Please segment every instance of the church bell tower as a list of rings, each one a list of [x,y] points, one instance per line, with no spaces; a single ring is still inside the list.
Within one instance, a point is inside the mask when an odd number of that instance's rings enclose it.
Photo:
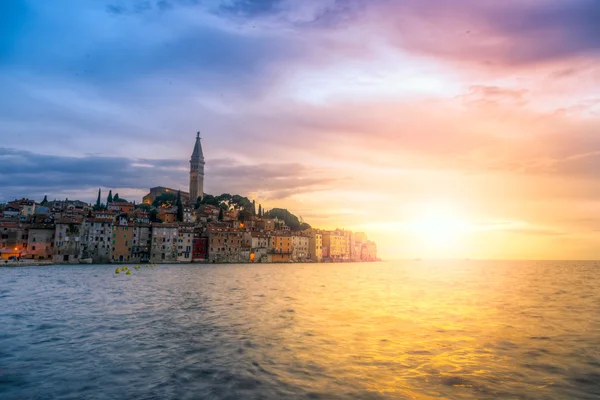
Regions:
[[[190,161],[190,184],[189,188],[190,198],[190,203],[195,203],[198,197],[204,197],[203,185],[204,183],[204,165],[205,165],[202,148],[200,140],[200,132],[197,132],[196,141]]]

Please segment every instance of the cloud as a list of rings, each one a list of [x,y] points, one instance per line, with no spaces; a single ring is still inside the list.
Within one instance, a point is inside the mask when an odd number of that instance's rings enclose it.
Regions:
[[[273,163],[243,164],[230,159],[219,159],[211,161],[207,174],[214,183],[209,184],[216,193],[229,192],[234,191],[243,194],[253,193],[259,198],[267,200],[280,200],[294,195],[326,190],[330,189],[337,182],[342,182],[348,178],[343,176],[334,178],[326,171],[308,167],[298,163]]]
[[[114,188],[147,189],[152,186],[158,186],[157,182],[167,182],[171,185],[181,187],[186,181],[187,174],[180,161],[176,160],[140,160],[124,158],[91,156],[81,157],[66,157],[40,154],[19,150],[0,148],[0,184],[2,195],[5,199],[24,196],[34,197],[41,194],[61,193],[67,191],[78,191],[83,194],[88,190],[100,187]],[[143,163],[148,166],[136,166]],[[88,199],[94,195],[91,191]]]
[[[408,0],[400,2],[385,1],[377,2],[378,12],[374,14],[374,22],[385,14],[383,25],[396,44],[414,52],[457,61],[467,61],[489,66],[522,66],[536,63],[560,60],[585,54],[600,55],[600,26],[596,23],[600,18],[600,3],[594,0],[565,1],[561,0],[539,1],[534,0],[524,1],[511,0],[499,2],[461,0],[441,3],[434,0]]]
[[[79,157],[68,157],[39,154],[26,151],[4,148],[0,148],[0,183],[2,200],[24,196],[35,198],[43,194],[72,193],[79,193],[84,199],[91,200],[96,188],[129,189],[146,190],[155,186],[167,186],[187,191],[188,179],[188,166],[186,161],[173,159],[155,159],[89,156]],[[324,172],[295,163],[275,163],[243,164],[230,159],[218,159],[207,161],[205,191],[217,194],[226,192],[246,195],[253,193],[263,199],[270,200],[282,199],[297,194],[325,190],[336,181],[343,180],[330,178]]]

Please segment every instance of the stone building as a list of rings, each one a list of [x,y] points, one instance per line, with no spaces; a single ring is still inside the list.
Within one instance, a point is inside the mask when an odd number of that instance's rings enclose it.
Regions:
[[[192,261],[193,244],[194,236],[194,224],[180,224],[179,229],[177,241],[177,260],[184,263]]]
[[[54,262],[63,263],[79,263],[81,251],[82,250],[80,238],[82,231],[82,224],[80,220],[72,219],[59,219],[55,225],[54,254]]]
[[[104,218],[91,217],[85,220],[82,225],[81,238],[81,259],[92,259],[92,263],[109,263],[113,260],[111,256],[114,238],[113,237],[113,218],[109,216]]]
[[[309,254],[309,237],[304,235],[294,234],[292,237],[292,259],[296,261],[307,261]]]
[[[152,241],[151,234],[151,227],[149,223],[135,223],[133,227],[132,243],[131,252],[132,262],[143,263],[148,263],[150,259]]]
[[[208,238],[208,261],[211,263],[220,263],[224,262],[228,263],[245,262],[249,262],[250,254],[249,247],[243,247],[243,241],[242,232],[230,230],[231,229],[223,228],[210,227],[205,231],[204,236]]]
[[[151,237],[152,237],[151,248],[150,261],[156,263],[162,263],[177,262],[177,251],[178,229],[178,225],[175,223],[165,223],[161,224],[157,223],[153,223]]]
[[[37,260],[53,260],[54,249],[55,227],[53,224],[39,224],[30,226],[28,236],[27,249],[28,247],[27,257]]]

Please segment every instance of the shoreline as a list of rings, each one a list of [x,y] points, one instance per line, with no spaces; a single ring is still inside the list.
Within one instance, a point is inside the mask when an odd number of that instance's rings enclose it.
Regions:
[[[0,268],[34,267],[51,266],[73,266],[80,265],[85,266],[108,265],[125,265],[164,265],[216,265],[239,264],[245,265],[274,264],[334,264],[357,263],[372,263],[381,262],[384,260],[362,261],[344,260],[346,261],[326,261],[316,262],[312,261],[306,262],[265,262],[261,263],[243,262],[226,262],[212,263],[207,261],[195,262],[170,262],[166,263],[146,262],[130,262],[90,263],[68,263],[36,261],[28,262],[29,261],[11,262],[0,262]]]

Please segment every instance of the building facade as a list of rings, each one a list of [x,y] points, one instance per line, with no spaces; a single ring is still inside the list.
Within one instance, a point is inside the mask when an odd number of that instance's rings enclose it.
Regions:
[[[154,223],[152,225],[152,236],[151,255],[150,260],[151,262],[160,263],[177,262],[177,251],[178,229],[178,224]]]
[[[321,262],[323,257],[322,248],[323,247],[322,234],[319,232],[314,230],[310,232],[309,241],[309,258],[314,262]]]
[[[179,230],[177,241],[177,260],[180,262],[192,262],[193,257],[194,237],[194,227],[193,223],[188,225],[180,225]]]
[[[48,224],[49,225],[34,225],[29,228],[27,251],[27,257],[36,260],[53,260],[54,247],[55,227],[56,226]]]
[[[292,236],[292,259],[296,261],[306,261],[309,256],[309,236],[299,235],[296,234]]]
[[[113,233],[113,218],[88,218],[82,225],[81,236],[81,252],[80,257],[83,259],[92,259],[92,263],[108,263],[112,261]]]

